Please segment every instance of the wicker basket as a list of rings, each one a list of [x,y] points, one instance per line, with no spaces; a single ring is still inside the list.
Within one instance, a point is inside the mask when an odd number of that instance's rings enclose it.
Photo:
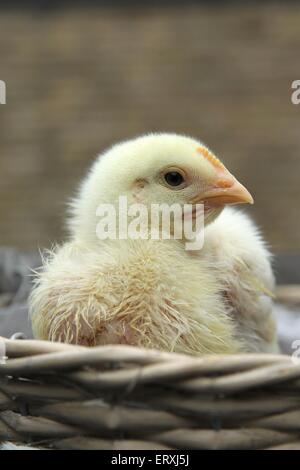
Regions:
[[[89,348],[49,342],[25,340],[11,340],[0,338],[4,341],[7,357],[0,366],[0,440],[33,445],[40,448],[77,449],[185,449],[300,449],[300,366],[290,356],[258,355],[214,356],[199,358],[126,346],[108,346]]]

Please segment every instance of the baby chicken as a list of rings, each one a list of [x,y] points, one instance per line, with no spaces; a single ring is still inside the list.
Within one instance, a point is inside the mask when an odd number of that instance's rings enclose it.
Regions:
[[[86,345],[127,344],[197,355],[216,353],[263,352],[276,352],[278,347],[271,300],[274,283],[269,254],[255,226],[247,216],[227,206],[239,203],[253,203],[252,197],[209,149],[200,142],[188,137],[172,134],[151,134],[118,144],[99,156],[80,188],[78,197],[73,201],[70,222],[70,240],[46,257],[43,270],[37,275],[35,286],[30,298],[30,312],[35,338]],[[99,205],[109,204],[117,208],[120,195],[126,196],[129,205],[139,203],[150,210],[151,204],[192,204],[193,225],[197,215],[198,202],[204,204],[204,246],[196,250],[187,249],[184,238],[143,237],[135,239],[128,237],[100,237],[97,228],[99,221]]]

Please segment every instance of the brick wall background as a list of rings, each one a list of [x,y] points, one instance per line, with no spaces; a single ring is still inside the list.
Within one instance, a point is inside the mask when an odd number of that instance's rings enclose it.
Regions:
[[[7,83],[7,104],[0,107],[0,244],[35,249],[62,240],[65,204],[96,154],[111,143],[148,131],[175,131],[200,137],[220,155],[233,173],[243,181],[255,196],[256,203],[251,212],[264,231],[274,250],[300,250],[300,107],[291,104],[291,81],[300,78],[300,5],[261,3],[242,7],[237,5],[212,7],[201,5],[188,5],[151,8],[135,7],[114,9],[88,6],[42,12],[38,10],[0,10],[0,79]]]

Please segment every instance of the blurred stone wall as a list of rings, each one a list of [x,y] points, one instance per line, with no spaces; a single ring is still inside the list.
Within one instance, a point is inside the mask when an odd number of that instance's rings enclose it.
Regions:
[[[234,5],[216,8],[186,4],[165,8],[130,8],[114,9],[93,7],[62,9],[42,13],[37,10],[0,10],[0,78],[7,84],[7,104],[0,107],[0,244],[35,249],[62,240],[65,204],[96,154],[111,143],[149,131],[174,131],[199,137],[220,155],[235,175],[245,183],[254,195],[256,203],[251,212],[261,227],[274,250],[300,250],[300,220],[299,213],[300,191],[300,106],[291,104],[291,82],[300,77],[300,6],[283,3],[275,5],[262,3],[243,7]]]

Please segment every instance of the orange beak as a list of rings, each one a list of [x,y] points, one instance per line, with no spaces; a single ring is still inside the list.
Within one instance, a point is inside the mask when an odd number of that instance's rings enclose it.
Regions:
[[[219,166],[215,167],[215,178],[210,182],[206,191],[190,202],[195,202],[204,203],[209,208],[218,207],[229,204],[237,204],[246,203],[253,204],[253,198],[247,189],[228,171],[221,161]]]

